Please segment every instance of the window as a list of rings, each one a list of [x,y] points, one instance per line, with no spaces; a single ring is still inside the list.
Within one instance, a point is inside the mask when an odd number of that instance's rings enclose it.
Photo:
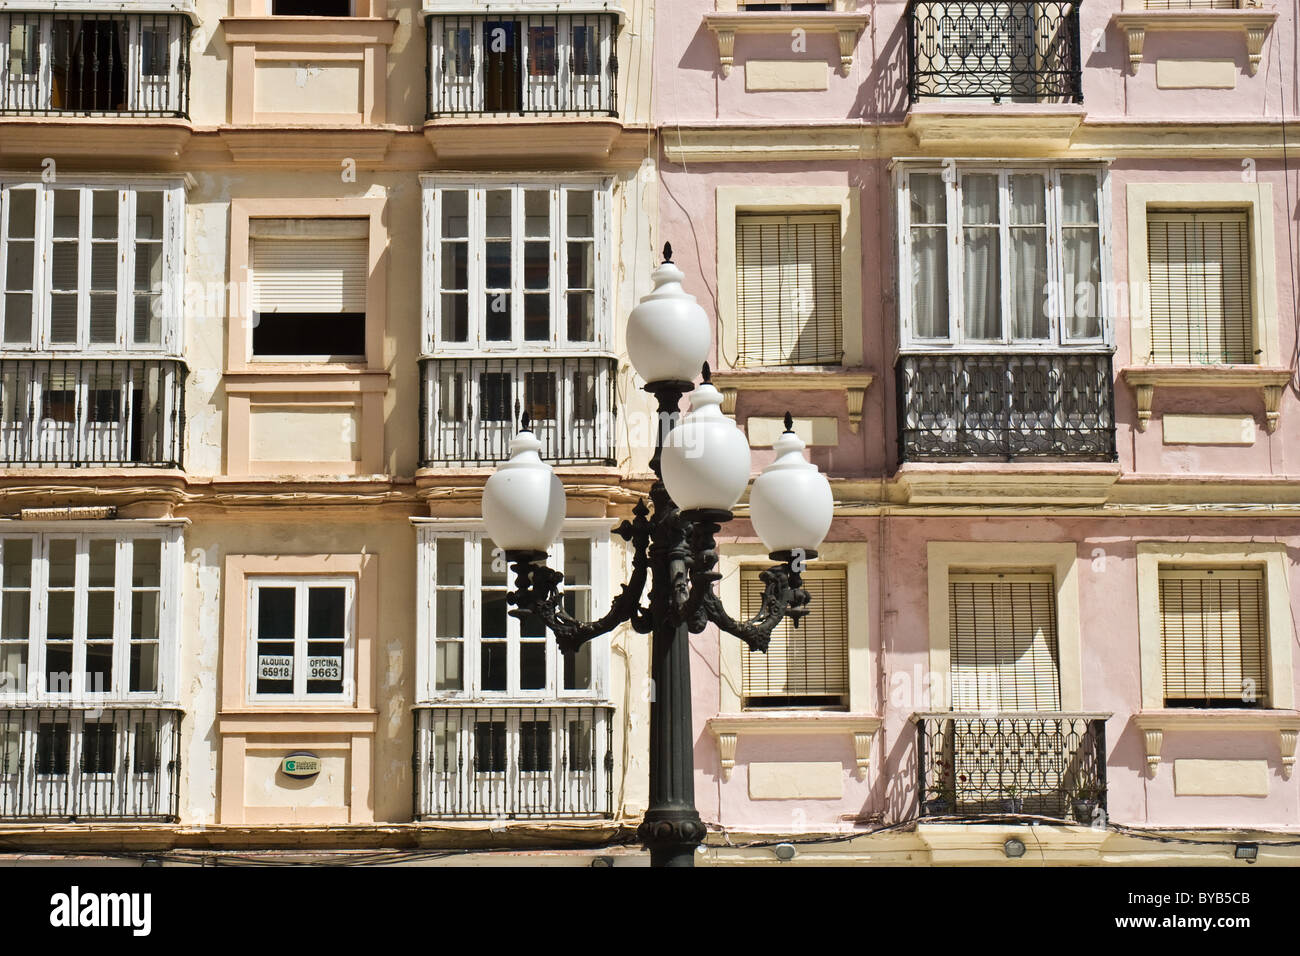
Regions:
[[[1266,596],[1262,569],[1196,569],[1160,567],[1159,595],[1165,707],[1264,707],[1269,694]]]
[[[306,578],[257,578],[250,582],[249,700],[254,701],[329,701],[350,702],[353,698],[353,645],[354,581],[350,578],[314,577]]]
[[[1109,333],[1104,288],[1106,230],[1100,213],[1104,206],[1101,174],[1081,168],[1033,168],[1019,169],[964,167],[956,169],[917,169],[904,172],[900,223],[903,342],[904,347],[1044,348],[1059,345],[1102,345]]]
[[[737,213],[738,366],[837,364],[842,360],[840,249],[841,226],[838,212],[819,214],[781,215]]]
[[[795,629],[786,617],[772,633],[768,650],[764,653],[742,650],[742,706],[748,709],[801,707],[844,709],[848,699],[848,612],[846,571],[842,569],[818,569],[803,572],[804,587],[811,597],[810,612]],[[741,573],[741,604],[743,617],[750,618],[759,612],[764,588],[759,568],[744,568]]]
[[[575,654],[567,657],[558,651],[552,635],[534,615],[521,620],[508,612],[507,592],[513,589],[513,577],[508,578],[505,560],[486,536],[478,533],[446,534],[426,529],[422,536],[421,578],[428,590],[426,610],[427,692],[430,699],[489,696],[538,700],[568,697],[596,698],[602,694],[603,638],[586,644]],[[551,551],[550,563],[565,572],[564,605],[569,613],[585,621],[597,613],[605,591],[606,538],[565,534]]]
[[[961,711],[1040,711],[1059,710],[1061,702],[1054,580],[1052,574],[1004,573],[952,573],[949,577],[949,639],[953,709]]]
[[[1256,362],[1252,306],[1249,220],[1246,211],[1199,212],[1149,212],[1147,218],[1148,256],[1151,286],[1150,291],[1151,360],[1157,364],[1248,364]]]
[[[0,534],[0,694],[37,699],[95,699],[152,700],[164,697],[168,662],[175,637],[175,596],[179,586],[174,565],[179,558],[179,534],[113,534],[52,531],[38,534]]]
[[[607,340],[605,295],[607,187],[536,184],[517,184],[478,188],[444,185],[425,188],[431,268],[426,296],[425,352],[446,349],[546,350],[553,347],[596,348]]]
[[[0,248],[3,294],[0,298],[0,327],[5,348],[48,350],[175,350],[177,335],[171,293],[179,277],[181,188],[161,185],[52,185],[18,182],[0,184]]]
[[[281,16],[310,17],[351,17],[351,0],[272,0],[272,15]]]
[[[255,359],[363,359],[366,349],[366,305],[369,223],[362,219],[252,219],[249,224],[253,322],[251,351]]]

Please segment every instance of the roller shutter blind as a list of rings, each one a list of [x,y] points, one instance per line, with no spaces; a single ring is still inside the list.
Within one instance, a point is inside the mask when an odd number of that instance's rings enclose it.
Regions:
[[[368,224],[363,220],[264,220],[250,225],[253,308],[254,312],[315,313],[364,313],[366,308],[366,287],[368,275]]]
[[[953,709],[959,711],[1043,711],[1060,709],[1060,691],[1054,581],[1050,573],[994,574],[957,573],[949,577],[949,635]]]
[[[798,215],[737,214],[737,231],[738,365],[743,367],[838,363],[842,360],[841,237],[839,212]]]
[[[1161,569],[1159,579],[1163,664],[1164,695],[1166,706],[1210,706],[1233,707],[1263,705],[1268,693],[1268,670],[1265,595],[1262,571],[1222,569]]]
[[[1150,274],[1152,361],[1157,364],[1250,364],[1256,361],[1251,304],[1249,230],[1246,212],[1149,213],[1148,218],[1148,250]]]
[[[811,599],[810,612],[795,629],[786,618],[773,630],[767,653],[742,651],[742,695],[746,708],[793,706],[845,706],[848,694],[848,647],[846,571],[842,569],[805,570],[802,577]],[[741,570],[741,603],[743,616],[748,619],[759,612],[764,588],[757,568]]]

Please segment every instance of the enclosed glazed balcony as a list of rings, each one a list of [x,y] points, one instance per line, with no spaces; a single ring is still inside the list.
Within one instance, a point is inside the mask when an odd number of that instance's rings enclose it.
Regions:
[[[122,116],[164,118],[188,118],[190,19],[182,14],[35,12],[0,12],[0,57],[4,71],[0,79],[0,115],[37,116]]]
[[[901,355],[896,365],[900,461],[1048,458],[1085,461],[1115,461],[1116,455],[1113,382],[1110,353],[1056,352],[1040,353],[957,353]]]
[[[1054,712],[1009,712],[997,714],[916,714],[919,815],[923,818],[946,817],[994,817],[1009,814],[1039,815],[1089,825],[1100,819],[1106,810],[1105,716]]]
[[[174,821],[178,820],[181,711],[167,708],[117,708],[93,709],[16,707],[0,710],[0,821]]]
[[[491,465],[509,459],[509,444],[518,427],[519,414],[526,411],[532,420],[532,430],[543,443],[543,458],[557,464],[614,464],[614,383],[617,367],[615,358],[604,356],[557,357],[548,354],[534,357],[504,357],[426,358],[421,360],[420,467]]]
[[[416,708],[416,749],[413,759],[416,819],[515,819],[609,817],[613,806],[613,707],[545,705],[539,706],[504,705],[497,707],[422,706]]]
[[[175,359],[64,359],[0,358],[0,467],[139,467],[178,468],[182,467],[185,364]]]
[[[1000,102],[1056,103],[1083,102],[1078,0],[910,0],[906,15],[910,102],[915,103],[928,98],[964,98]]]
[[[428,118],[497,114],[528,115],[617,115],[616,84],[618,67],[615,45],[619,22],[616,13],[541,14],[431,15],[427,18],[428,42]]]

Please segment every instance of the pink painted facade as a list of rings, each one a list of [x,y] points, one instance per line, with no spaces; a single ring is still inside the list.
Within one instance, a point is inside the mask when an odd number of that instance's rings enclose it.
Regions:
[[[1073,555],[1068,583],[1055,571],[1062,711],[1105,716],[1105,800],[1112,825],[1232,832],[1300,829],[1300,782],[1292,775],[1295,665],[1263,707],[1167,707],[1143,691],[1143,671],[1161,667],[1160,617],[1148,618],[1143,655],[1139,546],[1165,573],[1184,544],[1188,568],[1218,565],[1214,554],[1279,550],[1285,574],[1269,583],[1268,608],[1288,629],[1268,635],[1269,648],[1294,640],[1289,621],[1300,612],[1300,402],[1290,378],[1298,344],[1300,169],[1281,120],[1297,109],[1297,8],[1286,1],[1236,11],[1145,11],[1141,0],[1096,0],[1078,8],[1083,102],[909,98],[908,3],[827,4],[844,17],[862,17],[846,76],[835,32],[815,32],[801,12],[719,11],[713,0],[685,0],[657,22],[655,121],[662,131],[659,227],[724,341],[737,310],[721,300],[736,260],[718,197],[734,189],[759,198],[736,209],[788,211],[790,191],[834,186],[855,197],[860,263],[845,263],[844,280],[860,289],[861,311],[844,310],[845,341],[860,322],[861,362],[842,363],[872,375],[856,430],[844,387],[828,374],[825,388],[768,389],[758,369],[737,370],[736,424],[783,414],[833,423],[834,440],[811,446],[809,457],[833,478],[838,514],[829,538],[842,564],[865,569],[866,588],[848,588],[851,705],[826,712],[877,720],[864,779],[851,732],[817,729],[808,709],[776,709],[779,732],[741,727],[731,739],[718,731],[731,719],[755,715],[729,687],[727,636],[708,631],[695,640],[696,799],[706,821],[728,830],[780,835],[829,830],[868,834],[873,824],[913,821],[919,812],[916,714],[950,707],[917,685],[949,635],[932,633],[935,543],[988,545],[986,560],[957,549],[950,569],[1018,569],[1021,545],[1062,545]],[[913,352],[901,336],[899,186],[912,160],[939,168],[946,161],[1019,169],[1090,163],[1103,170],[1102,216],[1111,331],[1099,352],[1111,354],[1115,460],[1071,461],[1051,455],[929,457],[899,450],[900,356]],[[1131,289],[1148,290],[1148,249],[1130,250],[1130,226],[1155,211],[1240,209],[1257,232],[1250,249],[1255,322],[1255,365],[1276,369],[1281,393],[1232,379],[1241,366],[1216,364],[1200,378],[1161,379],[1142,397],[1140,371],[1160,371],[1135,343]],[[746,566],[763,558],[739,519],[724,551]],[[731,69],[722,70],[718,32],[734,28]],[[829,764],[840,764],[839,797],[833,780],[800,785]],[[776,788],[754,780],[754,766],[785,776]],[[746,30],[742,17],[764,15],[774,24],[767,31]],[[1068,621],[1062,589],[1078,604],[1078,622]],[[1132,46],[1134,16],[1145,26],[1144,42]],[[771,461],[770,450],[754,451],[755,471]],[[730,370],[734,357],[723,347],[715,365]],[[1223,433],[1228,420],[1242,424],[1242,436]],[[1077,641],[1077,675],[1065,647]],[[1170,709],[1176,720],[1149,732]],[[1067,683],[1081,696],[1067,707]]]

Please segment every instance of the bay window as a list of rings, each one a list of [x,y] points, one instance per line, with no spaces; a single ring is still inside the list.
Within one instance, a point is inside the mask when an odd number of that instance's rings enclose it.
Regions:
[[[176,352],[179,347],[179,301],[175,293],[181,274],[181,224],[184,200],[181,186],[176,182],[52,184],[22,180],[0,181],[0,273],[4,295],[0,295],[0,336],[5,350],[116,352]]]
[[[173,664],[178,624],[180,539],[177,529],[161,531],[100,531],[54,530],[38,532],[0,530],[0,698],[25,701],[76,701],[159,702],[171,695],[168,674]]]
[[[608,344],[609,188],[607,183],[574,184],[546,182],[478,184],[424,180],[425,252],[424,353],[454,350],[550,350],[558,348],[592,351]]]
[[[511,616],[506,594],[513,588],[503,553],[482,532],[420,527],[420,582],[426,593],[421,603],[421,697],[428,700],[476,699],[541,700],[602,697],[608,639],[599,637],[569,657],[559,652],[553,636],[536,616]],[[582,530],[572,523],[549,553],[549,565],[565,572],[564,602],[567,612],[584,620],[603,612],[607,591],[608,534]]]
[[[1041,349],[1062,346],[1103,347],[1109,340],[1109,316],[1105,292],[1107,231],[1102,212],[1105,208],[1103,177],[1097,170],[1083,167],[950,166],[906,168],[901,176],[900,219],[900,256],[903,348]]]

